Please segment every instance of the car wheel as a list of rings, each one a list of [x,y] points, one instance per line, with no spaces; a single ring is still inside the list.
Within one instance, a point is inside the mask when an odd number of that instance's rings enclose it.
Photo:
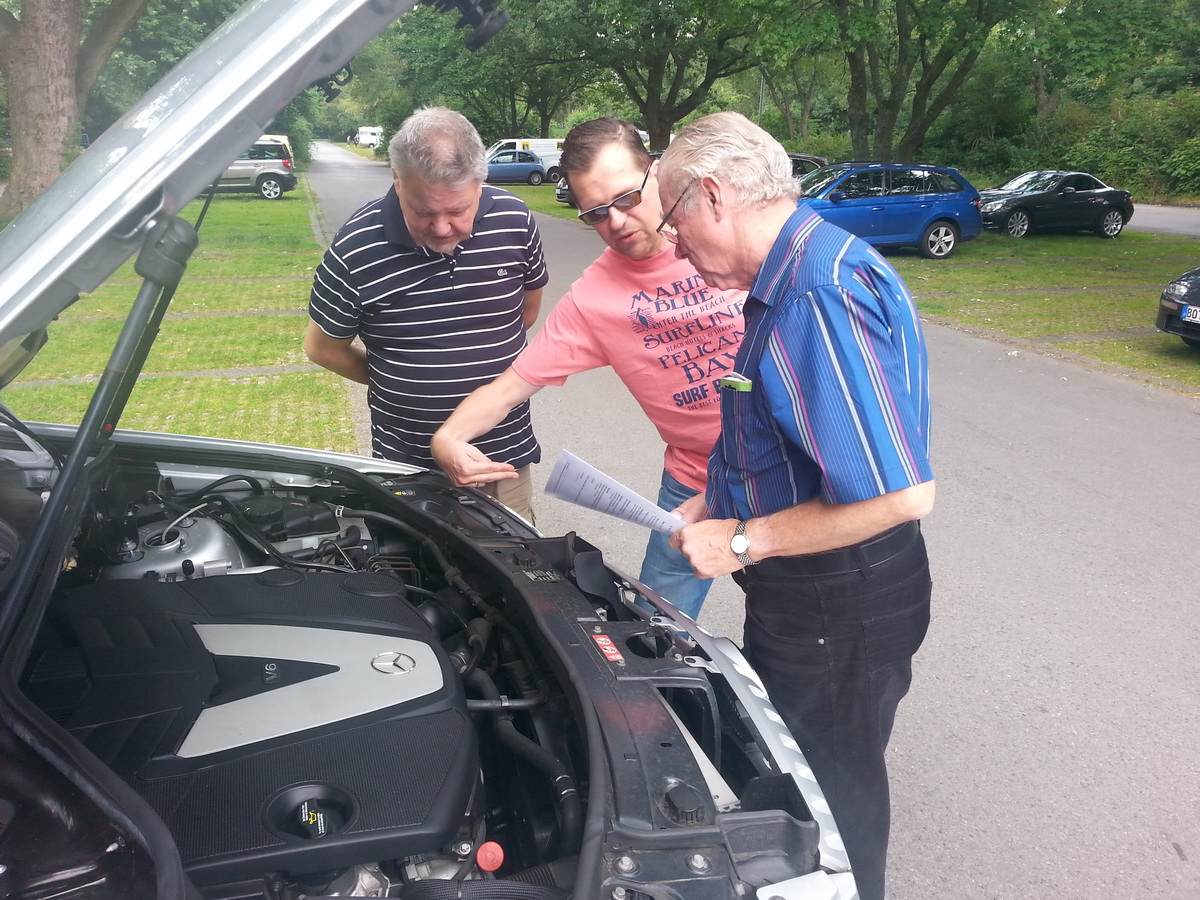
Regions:
[[[282,183],[276,178],[269,176],[260,179],[257,184],[257,188],[259,193],[264,199],[271,200],[279,199],[284,192]]]
[[[1122,232],[1125,221],[1124,214],[1118,209],[1113,206],[1105,210],[1096,228],[1096,234],[1103,238],[1115,238]]]
[[[540,172],[534,171],[529,174],[527,180],[529,184],[534,186],[542,184],[546,177]]]
[[[945,221],[939,221],[928,226],[921,238],[917,251],[924,257],[930,259],[945,259],[953,253],[958,243],[958,229],[953,223]]]
[[[561,171],[556,167],[547,171],[545,179],[556,183],[563,177]]]
[[[1005,220],[1004,231],[1009,237],[1022,238],[1027,236],[1031,228],[1031,223],[1030,218],[1027,212],[1021,209],[1018,209],[1011,212]]]

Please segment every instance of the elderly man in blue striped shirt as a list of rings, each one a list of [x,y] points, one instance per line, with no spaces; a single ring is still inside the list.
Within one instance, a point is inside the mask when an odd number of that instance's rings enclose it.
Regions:
[[[708,491],[676,510],[689,524],[671,538],[702,578],[731,573],[746,592],[745,648],[826,793],[848,854],[862,900],[883,900],[890,807],[885,754],[897,707],[911,683],[911,660],[928,630],[931,583],[919,520],[933,509],[934,483],[928,453],[930,419],[925,345],[912,297],[898,274],[873,248],[797,203],[798,192],[785,150],[763,130],[736,113],[720,113],[697,120],[683,129],[659,162],[659,187],[665,215],[659,230],[714,288],[748,288],[745,337],[736,360],[736,374],[722,382],[722,431],[710,457]]]

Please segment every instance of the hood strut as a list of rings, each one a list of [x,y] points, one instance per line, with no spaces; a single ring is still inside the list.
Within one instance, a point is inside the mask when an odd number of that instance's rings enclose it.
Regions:
[[[68,508],[88,459],[112,433],[130,395],[190,256],[198,244],[198,236],[192,226],[178,217],[170,217],[150,226],[134,269],[144,280],[90,404],[75,437],[60,475],[48,499],[29,544],[27,556],[30,561],[44,559],[52,544],[61,519]],[[43,567],[35,564],[22,564],[10,588],[10,596],[24,596]],[[8,633],[9,622],[0,620],[0,634]]]

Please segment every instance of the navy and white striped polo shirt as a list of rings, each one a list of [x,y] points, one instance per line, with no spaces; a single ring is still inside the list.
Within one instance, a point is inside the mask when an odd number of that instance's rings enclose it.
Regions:
[[[834,504],[857,502],[930,481],[928,363],[923,336],[913,298],[896,271],[870,245],[824,220],[802,202],[782,229],[756,277],[745,308],[746,334],[735,362],[737,372],[752,381],[750,391],[722,391],[722,429],[709,461],[708,507],[713,518],[746,518],[767,515],[818,497]]]
[[[370,377],[368,400],[372,415],[373,452],[379,457],[427,466],[434,464],[429,449],[431,436],[465,397],[503,372],[526,345],[523,321],[524,291],[542,288],[548,281],[539,232],[527,206],[512,194],[484,184],[472,235],[452,256],[413,245],[394,190],[359,210],[339,231],[315,274],[309,307],[310,318],[327,334],[340,340],[359,336],[366,347]],[[513,409],[499,425],[473,443],[490,458],[520,467],[541,459],[526,402]]]

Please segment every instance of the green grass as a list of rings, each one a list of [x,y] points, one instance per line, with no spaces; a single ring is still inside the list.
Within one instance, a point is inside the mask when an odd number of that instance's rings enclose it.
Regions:
[[[123,428],[162,432],[170,432],[286,444],[354,453],[357,445],[343,378],[330,372],[316,371],[299,373],[218,377],[211,376],[142,378],[134,390],[120,423]],[[24,386],[17,384],[5,388],[4,399],[21,418],[32,421],[79,422],[95,389],[95,382]]]
[[[310,365],[301,348],[312,273],[323,252],[313,234],[308,198],[303,184],[277,201],[265,201],[253,194],[225,194],[216,196],[200,229],[200,243],[168,312],[121,421],[122,427],[245,439],[351,451],[357,447],[345,380]],[[50,342],[15,383],[4,390],[4,400],[22,417],[38,421],[79,422],[140,285],[130,262],[92,295],[84,297],[49,327]],[[194,202],[181,215],[194,223],[201,207]],[[308,372],[259,372],[284,366],[308,368]]]
[[[949,260],[926,261],[910,250],[889,251],[885,254],[907,281],[923,314],[1026,341],[1049,352],[1060,351],[1101,364],[1118,366],[1189,389],[1200,385],[1200,355],[1174,336],[1153,332],[1161,288],[1200,261],[1200,239],[1126,231],[1113,241],[1086,235],[1041,234],[1018,240],[990,233],[962,245]]]
[[[1057,349],[1107,364],[1119,366],[1173,382],[1194,390],[1188,392],[1200,392],[1200,353],[1186,345],[1177,338],[1161,334],[1092,340],[1051,342]]]
[[[221,279],[215,278],[204,279],[185,276],[171,304],[170,315],[291,311],[303,314],[307,307],[313,264],[297,275]],[[118,282],[110,281],[79,303],[67,309],[61,316],[63,321],[124,317],[128,313],[137,291],[137,285],[131,281]],[[316,261],[311,255],[306,260],[315,265]]]
[[[536,186],[517,184],[504,184],[498,186],[521,198],[533,211],[572,220],[576,218],[577,211],[560,202],[555,199],[555,182],[547,181],[540,185]]]
[[[301,344],[307,316],[301,313],[269,316],[240,315],[187,318],[172,316],[164,320],[158,337],[142,369],[147,374],[170,372],[307,364]],[[78,378],[103,371],[112,347],[123,323],[115,317],[83,321],[65,321],[52,324],[49,334],[50,341],[23,374],[26,381]]]

